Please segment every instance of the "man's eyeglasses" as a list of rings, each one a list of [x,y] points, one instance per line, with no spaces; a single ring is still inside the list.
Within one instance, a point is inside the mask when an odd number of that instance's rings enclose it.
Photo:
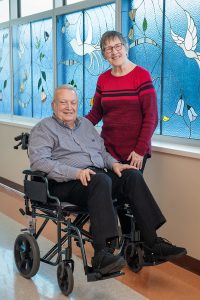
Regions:
[[[114,48],[116,51],[120,51],[122,49],[122,45],[125,45],[122,43],[117,43],[119,44],[115,44],[114,46],[109,46],[104,48],[104,52],[108,54],[112,52]]]

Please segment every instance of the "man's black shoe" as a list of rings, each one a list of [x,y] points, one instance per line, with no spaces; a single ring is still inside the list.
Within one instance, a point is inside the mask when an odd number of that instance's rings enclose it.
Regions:
[[[96,253],[92,259],[92,264],[94,271],[99,272],[102,274],[107,274],[111,273],[118,272],[126,265],[126,263],[123,257],[119,255],[114,255],[112,249],[111,249],[107,247]]]
[[[178,246],[173,245],[168,241],[167,240],[160,237],[159,236],[156,240],[156,242],[152,248],[150,248],[145,245],[144,246],[145,260],[151,259],[152,257],[157,260],[164,260],[166,261],[174,259],[179,257],[187,253],[186,249],[181,247],[176,247]]]

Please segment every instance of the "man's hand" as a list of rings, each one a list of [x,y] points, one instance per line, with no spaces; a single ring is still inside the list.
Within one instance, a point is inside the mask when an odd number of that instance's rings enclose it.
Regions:
[[[143,159],[144,157],[138,154],[134,151],[132,151],[127,159],[128,161],[132,161],[130,163],[131,166],[133,166],[138,169],[142,169],[143,161]]]
[[[124,170],[129,169],[137,169],[137,168],[128,164],[114,163],[112,166],[112,170],[120,177],[122,176],[121,172]]]
[[[91,177],[90,175],[94,175],[96,174],[93,170],[89,169],[83,169],[79,171],[76,177],[76,179],[80,180],[82,184],[82,185],[87,186],[89,181],[90,181]]]

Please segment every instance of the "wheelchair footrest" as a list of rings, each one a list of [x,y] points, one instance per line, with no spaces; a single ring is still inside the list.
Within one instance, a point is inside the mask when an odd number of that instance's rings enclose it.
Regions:
[[[90,271],[87,275],[87,281],[90,282],[94,281],[103,280],[119,276],[124,275],[125,273],[120,271],[112,273],[106,274],[102,274],[98,272],[94,272]]]

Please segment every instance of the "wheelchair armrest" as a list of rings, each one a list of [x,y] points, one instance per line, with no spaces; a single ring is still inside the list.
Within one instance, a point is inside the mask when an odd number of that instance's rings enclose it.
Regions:
[[[24,183],[24,192],[27,197],[32,200],[44,203],[47,203],[48,199],[50,199],[56,202],[57,206],[60,206],[60,202],[58,198],[49,194],[49,184],[47,176],[47,173],[40,171],[33,171],[29,169],[27,169],[23,171],[23,174],[25,174]]]
[[[41,177],[45,177],[48,175],[44,172],[40,171],[33,171],[29,169],[26,170],[25,171],[24,169],[23,174],[33,176]]]

